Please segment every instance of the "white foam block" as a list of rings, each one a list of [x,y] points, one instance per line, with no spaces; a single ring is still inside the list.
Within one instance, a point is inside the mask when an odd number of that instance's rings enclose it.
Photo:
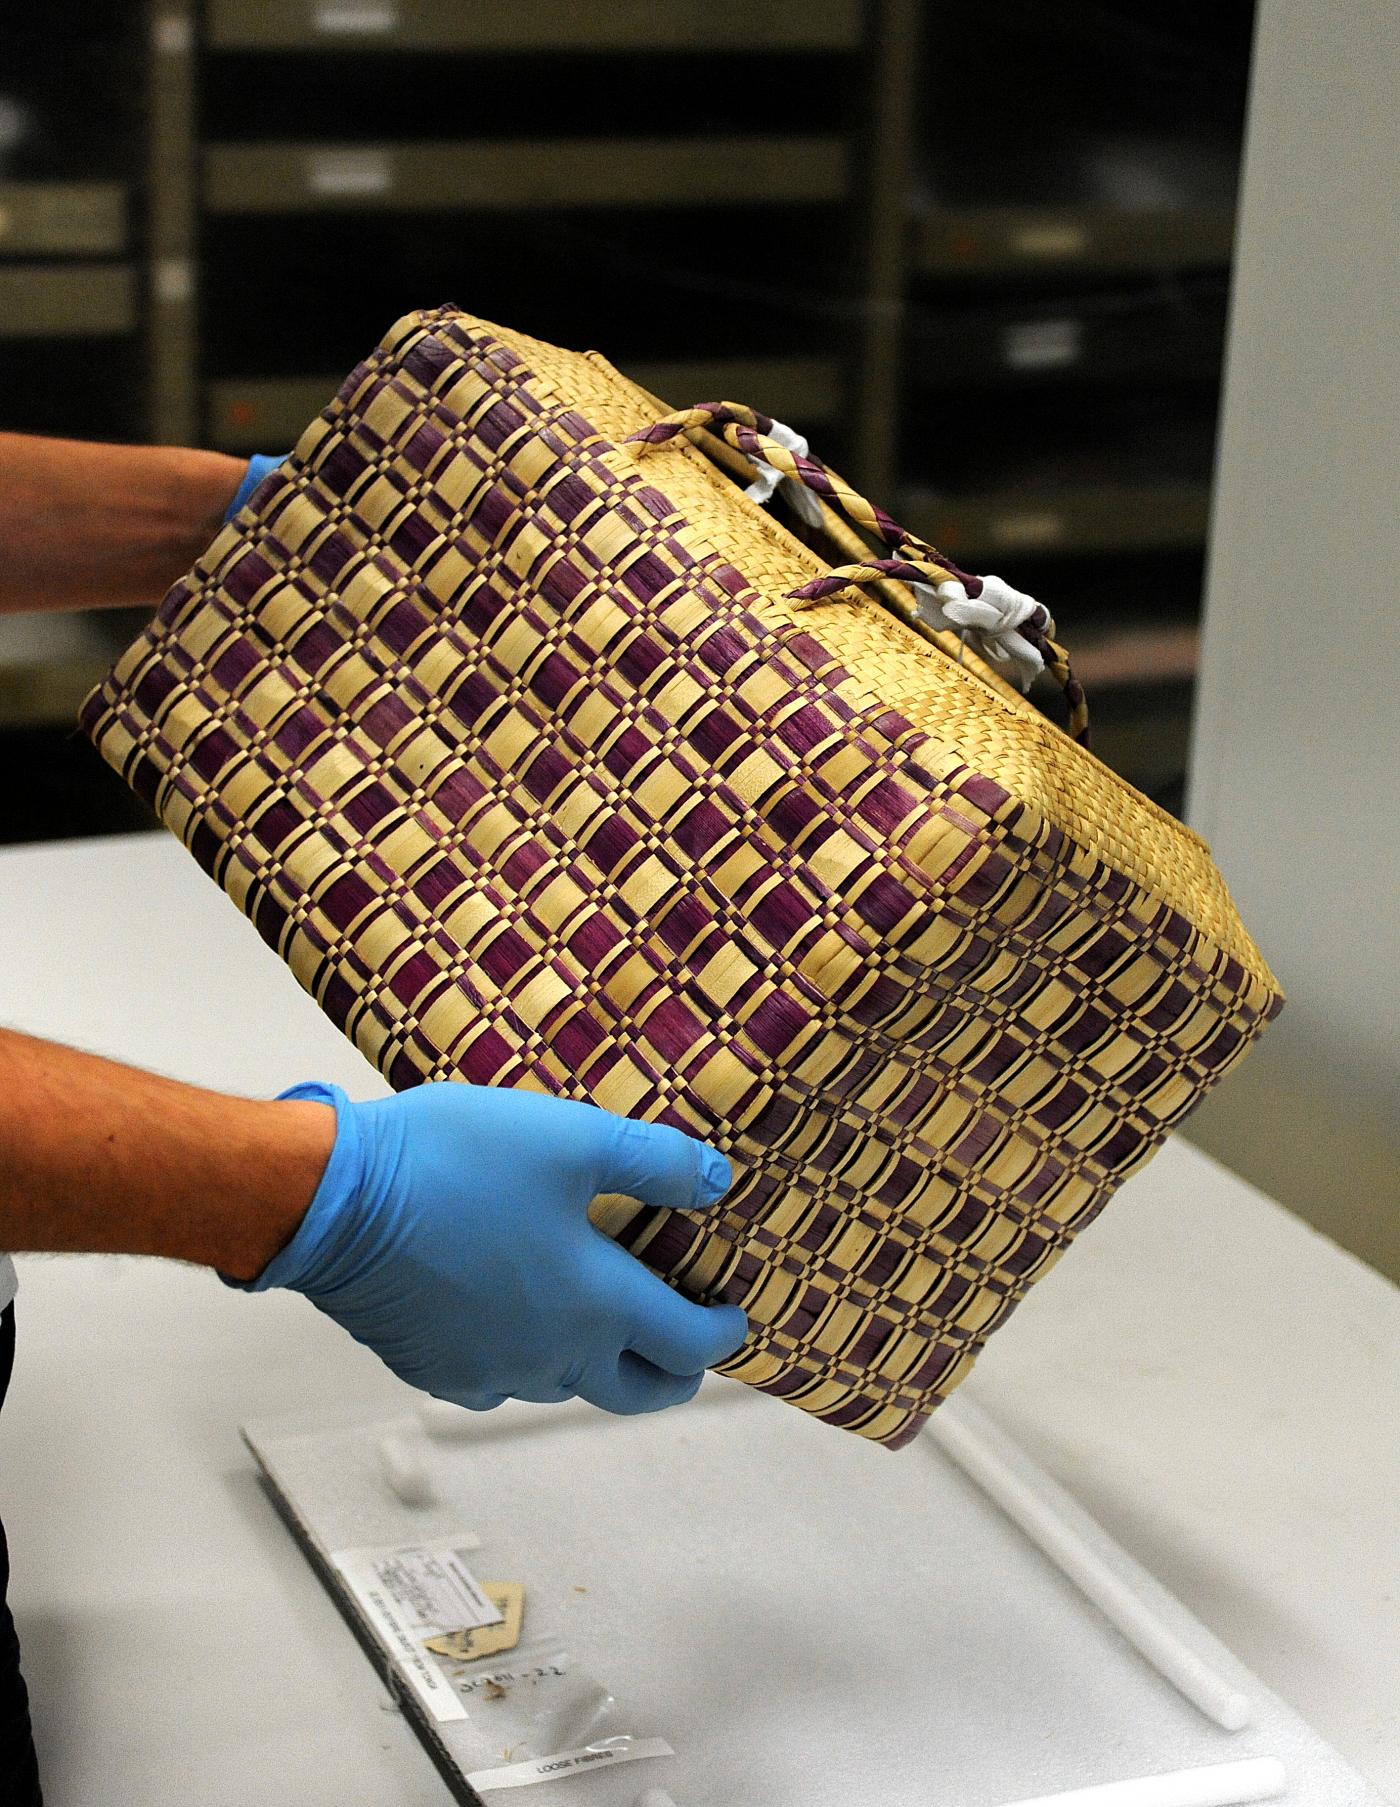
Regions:
[[[380,1467],[386,1482],[398,1500],[405,1506],[419,1508],[431,1505],[435,1497],[420,1439],[407,1432],[391,1431],[381,1436],[378,1445]]]

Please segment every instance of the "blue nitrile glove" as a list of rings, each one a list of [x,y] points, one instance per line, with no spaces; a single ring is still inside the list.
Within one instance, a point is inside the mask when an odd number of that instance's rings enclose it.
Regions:
[[[252,457],[241,482],[224,516],[227,523],[244,505],[263,478],[285,461],[285,456],[270,456],[258,454]]]
[[[445,1400],[484,1411],[507,1397],[553,1403],[577,1395],[611,1412],[636,1413],[681,1403],[696,1394],[704,1370],[736,1351],[747,1332],[746,1316],[735,1306],[691,1304],[588,1222],[588,1205],[600,1193],[618,1192],[653,1205],[705,1211],[731,1183],[728,1164],[719,1153],[671,1128],[623,1119],[592,1106],[532,1093],[447,1082],[424,1085],[392,1098],[353,1104],[333,1085],[301,1085],[283,1096],[334,1104],[339,1124],[328,1166],[294,1238],[246,1290],[286,1287],[301,1292],[409,1383]]]

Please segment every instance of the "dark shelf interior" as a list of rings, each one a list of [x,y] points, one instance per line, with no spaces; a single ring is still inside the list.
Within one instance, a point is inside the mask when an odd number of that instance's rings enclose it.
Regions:
[[[143,9],[107,0],[47,0],[43,7],[8,7],[0,35],[0,180],[85,180],[126,178],[139,161],[146,73],[146,42]]]
[[[837,236],[831,208],[726,208],[717,227],[714,208],[544,210],[519,214],[327,215],[310,232],[302,219],[232,216],[205,225],[202,338],[207,376],[288,376],[346,369],[371,348],[399,313],[448,301],[557,343],[603,349],[613,360],[785,355],[829,350],[833,323],[843,312],[838,295],[814,291],[810,281],[811,244]]]
[[[201,134],[208,142],[319,141],[342,143],[456,139],[619,138],[815,135],[851,130],[857,101],[848,58],[827,53],[651,55],[588,54],[473,55],[367,50],[352,54],[217,52],[201,59]]]
[[[138,831],[158,826],[151,813],[78,731],[64,725],[0,728],[0,769],[8,778],[0,797],[0,844]]]
[[[140,363],[136,350],[125,338],[0,339],[0,430],[114,442],[140,440],[144,401]]]

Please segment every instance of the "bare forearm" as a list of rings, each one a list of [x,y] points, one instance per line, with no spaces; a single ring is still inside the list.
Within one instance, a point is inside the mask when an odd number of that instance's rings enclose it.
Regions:
[[[334,1113],[322,1104],[247,1100],[206,1091],[59,1046],[0,1029],[0,1248],[15,1251],[92,1251],[164,1256],[210,1265],[238,1279],[253,1278],[291,1237],[317,1187],[334,1139]]]
[[[153,605],[207,547],[242,479],[245,463],[219,453],[166,447],[114,446],[0,433],[0,612]]]

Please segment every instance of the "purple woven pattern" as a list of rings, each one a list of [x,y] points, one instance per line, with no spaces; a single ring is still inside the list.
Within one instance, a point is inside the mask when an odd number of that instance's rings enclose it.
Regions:
[[[569,353],[523,355],[495,330],[447,308],[401,321],[182,583],[83,711],[92,739],[252,919],[330,1016],[398,1088],[439,1077],[554,1091],[709,1136],[735,1162],[737,1184],[717,1219],[603,1201],[598,1221],[687,1294],[742,1304],[754,1334],[726,1371],[889,1446],[906,1441],[1035,1279],[1278,1008],[1274,991],[1149,891],[1106,864],[948,746],[873,699],[779,597],[805,574],[800,561],[759,581],[724,558],[667,493],[667,452],[640,460],[571,405]]]

